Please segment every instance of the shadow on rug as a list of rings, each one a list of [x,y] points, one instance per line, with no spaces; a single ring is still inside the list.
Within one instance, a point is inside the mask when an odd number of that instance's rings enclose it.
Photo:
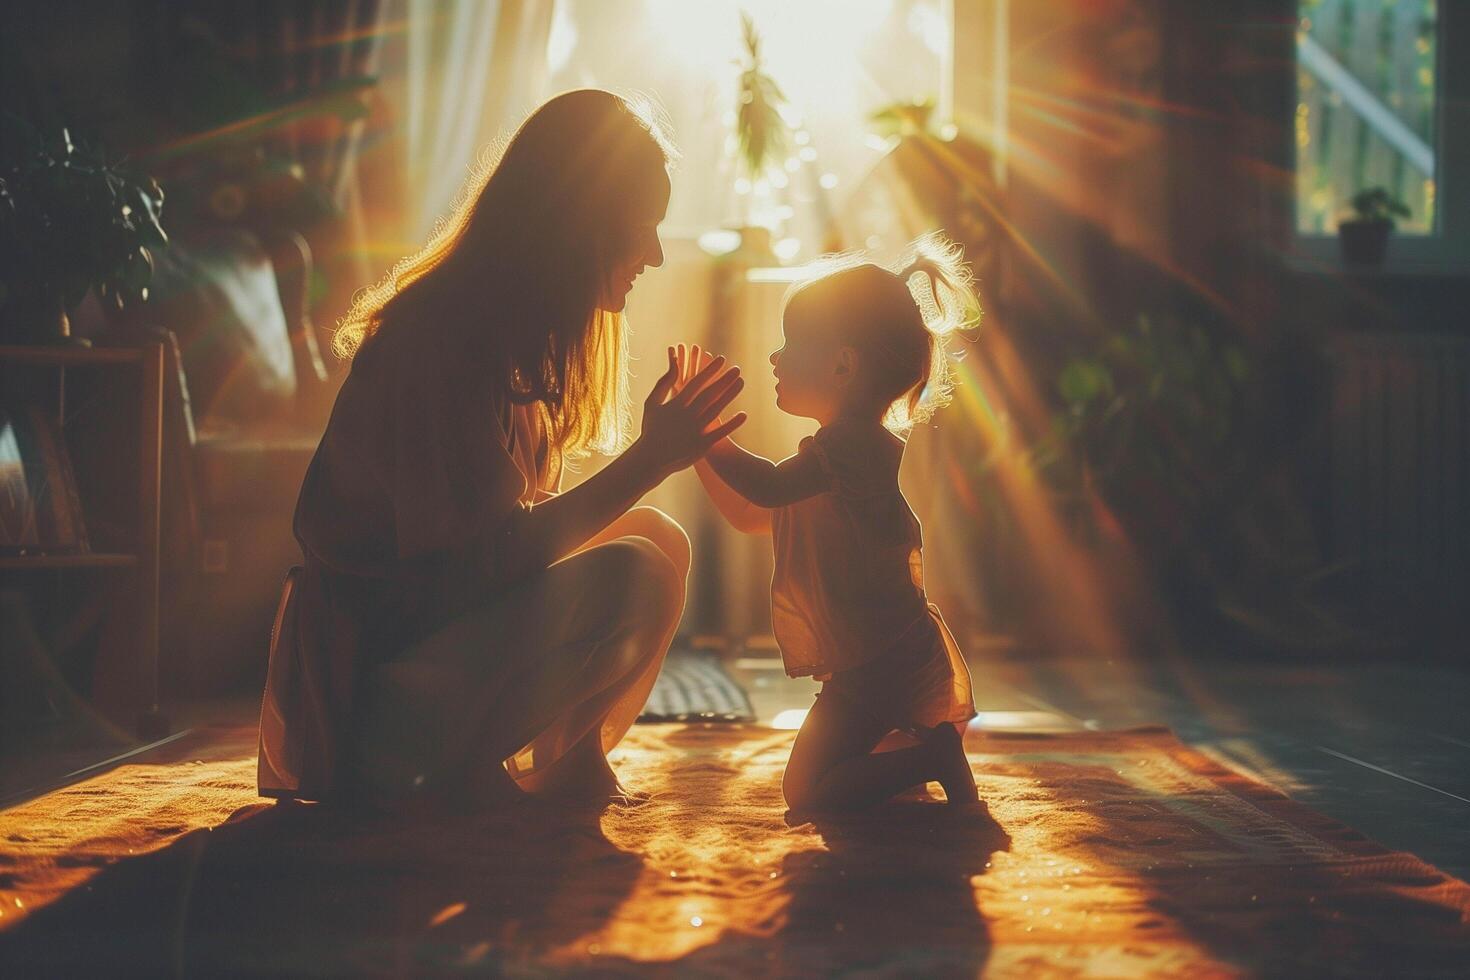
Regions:
[[[254,731],[221,731],[145,765],[129,765],[0,814],[0,962],[6,975],[127,974],[202,976],[275,973],[356,975],[674,973],[795,975],[843,971],[905,976],[1350,974],[1457,975],[1470,955],[1470,888],[1406,854],[1395,853],[1189,750],[1163,730],[1047,736],[971,735],[967,747],[995,820],[957,815],[927,796],[906,798],[855,818],[798,824],[783,812],[778,780],[793,734],[750,727],[639,725],[613,756],[621,778],[656,797],[649,805],[577,817],[530,803],[511,814],[443,818],[428,826],[299,804],[265,805],[253,796]]]

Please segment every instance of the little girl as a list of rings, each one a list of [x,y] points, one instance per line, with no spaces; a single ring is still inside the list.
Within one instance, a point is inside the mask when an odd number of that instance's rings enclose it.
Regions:
[[[950,385],[945,340],[976,306],[958,247],[933,234],[914,243],[900,273],[848,256],[827,260],[823,274],[800,285],[787,298],[783,319],[784,345],[771,356],[779,409],[821,423],[792,456],[776,464],[723,439],[696,467],[709,495],[734,527],[773,535],[772,624],[789,676],[813,676],[824,683],[795,741],[783,782],[786,801],[794,811],[850,809],[882,801],[912,786],[938,780],[951,804],[981,806],[961,740],[966,723],[975,715],[967,669],[955,640],[923,589],[920,525],[899,490],[898,474],[905,444],[896,436],[947,400]],[[679,346],[675,354],[681,378],[690,378],[715,357]],[[890,751],[873,751],[895,729],[917,738],[917,745]],[[909,280],[922,273],[929,281],[922,293],[911,292]]]

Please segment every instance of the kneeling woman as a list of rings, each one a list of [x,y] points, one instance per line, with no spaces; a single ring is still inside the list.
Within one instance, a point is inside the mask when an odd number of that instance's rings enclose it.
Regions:
[[[677,392],[672,361],[644,403],[642,434],[629,446],[624,302],[637,274],[664,261],[657,230],[668,205],[670,147],[655,123],[617,95],[585,89],[556,97],[534,112],[425,248],[360,297],[336,335],[336,348],[353,362],[301,490],[294,523],[305,561],[278,628],[262,718],[261,791],[270,795],[315,799],[361,799],[395,808],[416,800],[488,805],[528,792],[601,802],[626,796],[605,759],[641,710],[681,616],[689,560],[689,539],[667,515],[633,503],[744,420],[709,426],[742,386],[736,370],[712,365],[710,387]],[[561,462],[595,449],[622,454],[574,489],[560,494]]]

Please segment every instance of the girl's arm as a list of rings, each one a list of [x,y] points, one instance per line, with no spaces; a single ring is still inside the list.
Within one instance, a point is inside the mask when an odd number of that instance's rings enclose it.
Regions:
[[[770,526],[769,509],[792,503],[823,492],[828,488],[826,478],[815,458],[808,454],[795,455],[777,464],[744,450],[726,436],[715,443],[695,468],[707,492],[732,525],[741,530],[769,532]],[[724,360],[695,345],[688,349],[682,343],[675,346],[674,360],[679,380],[677,392],[698,391],[707,383],[709,364]],[[721,424],[718,418],[711,426]]]
[[[777,463],[744,450],[726,436],[710,448],[704,460],[713,472],[736,493],[758,507],[771,508],[785,506],[822,493],[829,489],[828,479],[815,455],[811,453],[799,453]]]
[[[771,514],[769,508],[759,507],[736,492],[715,473],[706,460],[701,459],[694,467],[708,495],[732,527],[744,533],[758,534],[771,532]]]

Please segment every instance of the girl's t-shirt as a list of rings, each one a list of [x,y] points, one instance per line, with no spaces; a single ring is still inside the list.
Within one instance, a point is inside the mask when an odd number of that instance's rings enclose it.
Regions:
[[[775,562],[772,584],[772,623],[787,673],[792,677],[814,675],[819,679],[866,662],[905,643],[925,639],[915,633],[935,630],[923,588],[920,524],[899,490],[898,473],[905,444],[880,424],[843,420],[823,427],[800,442],[797,452],[813,454],[827,479],[827,491],[772,511],[772,534]]]

